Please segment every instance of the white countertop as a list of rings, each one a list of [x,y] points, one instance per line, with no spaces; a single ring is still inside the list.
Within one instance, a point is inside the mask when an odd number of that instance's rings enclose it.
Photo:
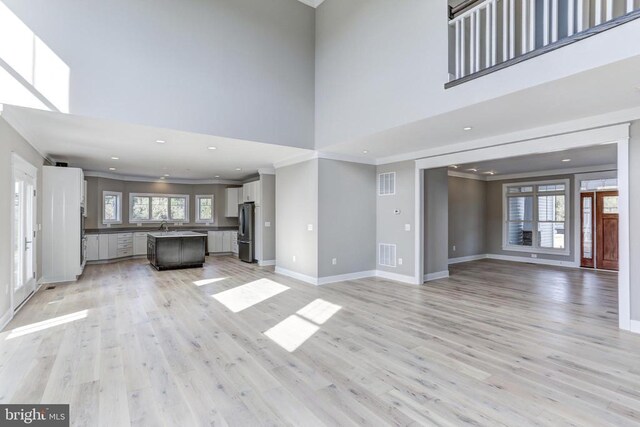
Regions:
[[[206,237],[206,234],[197,232],[189,231],[171,231],[167,232],[151,232],[147,235],[157,238],[169,238],[190,237]]]

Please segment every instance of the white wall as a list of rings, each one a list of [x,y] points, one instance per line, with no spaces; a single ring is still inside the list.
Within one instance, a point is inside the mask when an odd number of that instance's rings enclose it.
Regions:
[[[11,261],[12,257],[11,238],[11,211],[13,196],[11,185],[11,176],[12,172],[11,159],[13,151],[25,160],[38,168],[38,189],[42,189],[42,167],[45,163],[44,159],[0,116],[0,200],[4,201],[0,210],[0,320],[0,326],[11,313],[10,301],[12,284],[11,275]],[[41,265],[42,256],[41,233],[37,233],[36,240],[36,255],[37,259],[36,276],[40,280],[42,270]],[[37,223],[42,224],[41,208],[42,204],[41,191],[38,191],[37,204],[38,204]]]
[[[70,68],[70,113],[160,127],[286,145],[310,148],[313,144],[314,74],[314,9],[294,0],[181,0],[87,0],[83,1],[69,0],[4,0],[7,6],[35,32]]]
[[[405,124],[431,118],[472,105],[495,99],[588,70],[640,55],[640,44],[628,42],[637,39],[640,29],[639,19],[593,37],[445,91],[444,85],[448,80],[448,33],[447,2],[431,0],[325,0],[316,11],[316,146],[322,148],[347,141],[351,141]],[[489,118],[491,110],[479,111],[472,118],[479,120]],[[523,117],[522,120],[532,120],[528,127],[540,126],[535,117]]]
[[[449,228],[448,224],[449,220],[448,185],[448,172],[447,168],[440,168],[425,171],[424,178],[424,275],[447,272],[448,270],[448,234]]]

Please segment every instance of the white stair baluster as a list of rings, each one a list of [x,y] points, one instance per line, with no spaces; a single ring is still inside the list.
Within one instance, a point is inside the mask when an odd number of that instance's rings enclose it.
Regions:
[[[503,22],[502,29],[503,35],[502,33],[503,39],[503,61],[507,61],[509,59],[508,54],[508,4],[508,0],[503,0]]]
[[[594,25],[600,25],[602,22],[602,0],[595,0],[594,21]]]
[[[558,41],[558,27],[559,23],[558,16],[558,0],[552,0],[551,13],[551,43]]]
[[[584,12],[583,8],[584,4],[584,0],[577,0],[576,15],[577,15],[576,22],[576,31],[578,32],[582,32],[584,27],[583,28],[584,16]]]
[[[511,59],[515,57],[515,0],[509,0],[509,58]]]
[[[613,0],[606,0],[606,21],[610,21],[613,17]]]
[[[460,20],[455,21],[455,77],[456,79],[461,77],[461,72],[460,68],[461,62],[461,58],[460,40],[461,36],[460,27]]]
[[[543,45],[545,46],[549,44],[549,21],[550,13],[549,9],[550,5],[550,0],[543,0]]]
[[[460,22],[461,26],[460,27],[461,32],[460,43],[461,62],[460,69],[461,70],[460,77],[464,77],[466,73],[466,45],[465,40],[466,36],[465,27],[465,17]]]
[[[529,7],[530,5],[529,18],[529,51],[535,50],[536,36],[536,0],[530,0]]]
[[[568,36],[572,36],[574,34],[575,12],[574,8],[575,4],[575,0],[568,0],[567,11],[567,24]]]
[[[491,38],[492,52],[491,65],[495,65],[497,62],[497,0],[493,0],[491,4]]]
[[[473,18],[475,21],[475,32],[476,30],[475,39],[476,40],[475,47],[475,70],[476,72],[480,71],[481,67],[480,68],[481,60],[481,22],[480,9],[473,13]]]
[[[472,13],[470,16],[470,44],[469,48],[470,52],[469,69],[470,74],[475,72],[475,58],[476,48],[475,50],[476,42],[476,33],[475,29],[476,23],[475,17]]]
[[[629,13],[633,11],[634,9],[634,0],[627,0],[626,3],[626,13]]]
[[[521,18],[521,53],[523,54],[527,52],[528,43],[527,42],[527,37],[528,33],[527,29],[528,19],[527,15],[528,11],[528,1],[532,0],[521,0],[521,11],[522,9]]]
[[[491,13],[492,3],[488,2],[485,9],[485,68],[491,67],[491,45],[492,47],[491,38]]]

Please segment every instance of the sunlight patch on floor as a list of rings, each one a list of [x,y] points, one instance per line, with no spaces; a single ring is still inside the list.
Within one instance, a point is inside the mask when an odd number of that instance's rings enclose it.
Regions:
[[[297,314],[320,325],[324,324],[329,319],[343,307],[329,302],[322,299],[317,299],[312,302],[298,311]]]
[[[88,310],[84,310],[35,323],[13,329],[9,335],[4,339],[7,340],[22,336],[39,331],[64,324],[86,318],[88,314]]]
[[[228,279],[228,277],[224,277],[222,278],[218,278],[206,279],[195,281],[194,280],[193,284],[199,287],[222,281]]]
[[[224,305],[233,312],[237,313],[243,310],[268,299],[289,289],[289,287],[283,285],[268,279],[264,278],[212,295],[212,297]]]
[[[292,352],[294,351],[317,331],[319,330],[319,326],[301,318],[295,314],[290,316],[267,331],[264,334],[287,351]]]

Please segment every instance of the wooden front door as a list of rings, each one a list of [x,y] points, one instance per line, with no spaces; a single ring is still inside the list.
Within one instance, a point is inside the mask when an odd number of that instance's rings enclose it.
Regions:
[[[596,192],[596,228],[597,238],[596,245],[597,249],[596,262],[596,267],[601,269],[618,270],[618,192],[616,191]]]
[[[581,267],[591,268],[595,268],[594,238],[595,220],[595,193],[581,193],[581,200]]]

